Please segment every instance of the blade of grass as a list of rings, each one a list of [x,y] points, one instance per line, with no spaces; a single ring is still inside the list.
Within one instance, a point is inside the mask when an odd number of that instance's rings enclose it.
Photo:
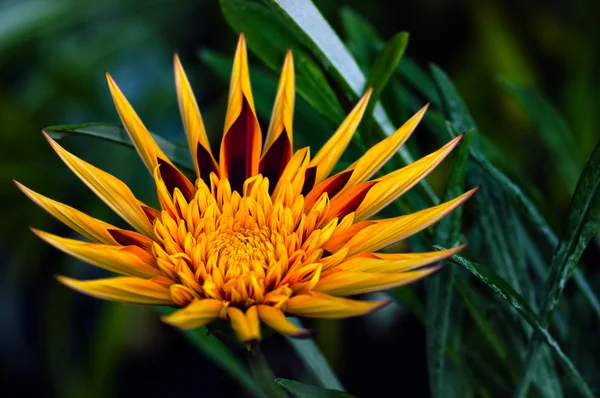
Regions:
[[[450,257],[450,262],[463,266],[481,281],[501,297],[506,304],[511,306],[539,333],[541,338],[552,350],[570,376],[574,384],[585,397],[593,397],[593,393],[586,381],[581,375],[567,355],[563,352],[558,343],[542,325],[532,309],[527,303],[525,299],[521,296],[504,280],[487,268],[457,255]],[[436,246],[436,250],[444,250],[444,247]]]
[[[424,280],[427,294],[426,303],[427,355],[429,373],[429,378],[431,393],[433,397],[461,396],[465,391],[455,391],[456,379],[447,369],[446,356],[448,329],[458,327],[458,325],[450,323],[449,319],[451,306],[453,299],[452,293],[456,270],[456,265],[449,265],[444,269]],[[444,192],[442,196],[442,201],[450,200],[464,192],[467,168],[469,142],[472,135],[470,132],[464,137]],[[462,206],[439,222],[434,233],[434,240],[445,246],[452,247],[456,245],[460,239],[462,223]]]
[[[182,330],[181,332],[192,345],[225,371],[237,381],[250,395],[256,397],[267,398],[258,381],[251,377],[249,372],[240,360],[232,353],[230,348],[223,342],[213,335],[207,333],[206,327],[202,327],[190,330]],[[163,315],[167,315],[173,312],[174,309],[160,306],[155,309]]]
[[[52,126],[44,129],[51,137],[58,140],[63,138],[68,135],[78,135],[99,138],[104,140],[133,148],[133,145],[129,136],[123,127],[116,125],[98,123],[89,123],[85,124]],[[190,158],[188,146],[184,145],[177,145],[155,134],[151,134],[153,138],[159,146],[169,158],[172,161],[179,166],[193,173],[194,168]]]
[[[589,241],[597,234],[600,228],[600,207],[598,197],[598,192],[600,185],[600,142],[599,140],[580,177],[571,200],[567,222],[553,256],[550,272],[546,285],[546,296],[543,303],[540,322],[544,328],[550,321],[564,289]],[[539,332],[532,337],[524,363],[520,379],[515,396],[522,397],[526,395],[532,370],[532,365],[535,361],[536,356],[542,337]]]
[[[326,389],[305,384],[297,381],[282,378],[278,378],[274,381],[295,398],[356,398],[355,396],[344,392],[331,389]]]

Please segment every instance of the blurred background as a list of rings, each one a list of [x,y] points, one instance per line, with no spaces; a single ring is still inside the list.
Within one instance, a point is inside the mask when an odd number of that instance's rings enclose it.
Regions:
[[[185,141],[177,108],[172,69],[173,52],[178,52],[192,84],[209,133],[218,144],[225,112],[229,70],[214,71],[198,56],[201,50],[233,57],[237,35],[227,24],[218,1],[186,0],[107,0],[94,2],[79,0],[0,0],[0,189],[3,207],[0,231],[0,375],[4,397],[39,395],[65,397],[224,395],[247,396],[233,380],[189,344],[179,332],[161,323],[153,309],[101,302],[70,291],[55,280],[56,273],[83,278],[101,277],[103,272],[71,258],[43,243],[28,230],[30,226],[64,236],[76,236],[25,198],[9,179],[14,179],[41,193],[120,226],[120,221],[64,166],[42,137],[40,129],[48,126],[92,122],[119,123],[106,86],[104,71],[109,71],[150,130],[181,144]],[[455,81],[483,134],[498,152],[489,154],[505,172],[529,183],[528,189],[556,230],[562,226],[575,181],[556,177],[560,171],[547,148],[540,144],[539,126],[506,91],[498,78],[535,86],[563,116],[572,134],[574,167],[582,167],[598,139],[600,50],[600,3],[594,0],[554,1],[387,1],[332,0],[315,3],[343,40],[348,40],[341,15],[353,10],[375,26],[385,41],[399,31],[411,32],[407,55],[424,68],[435,62]],[[379,313],[359,319],[319,322],[317,342],[347,389],[359,396],[380,396],[397,385],[410,386],[414,396],[428,396],[424,327],[416,315],[396,304]],[[126,181],[142,200],[155,204],[152,180],[132,149],[90,138],[69,136],[60,143],[80,157]],[[303,369],[284,339],[275,335],[263,344],[277,376],[303,380]],[[299,140],[323,142],[326,137],[310,129],[295,128]],[[253,55],[251,73],[275,75]],[[441,191],[447,171],[440,171],[429,179],[436,190]],[[315,123],[333,130],[334,124],[315,115]],[[597,265],[597,246],[585,253]],[[426,148],[438,147],[422,138],[419,144]],[[403,121],[388,110],[396,124]],[[272,102],[274,91],[264,95]],[[591,274],[597,281],[597,267]]]

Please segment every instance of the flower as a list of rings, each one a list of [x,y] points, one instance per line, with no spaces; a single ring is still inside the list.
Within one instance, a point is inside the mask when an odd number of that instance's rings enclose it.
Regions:
[[[75,290],[100,298],[131,303],[172,306],[180,308],[162,320],[184,329],[200,327],[218,319],[228,320],[241,343],[260,339],[260,321],[282,334],[300,337],[310,332],[293,324],[284,315],[323,318],[341,318],[366,314],[384,305],[386,301],[361,301],[345,297],[383,290],[412,282],[434,272],[438,267],[427,267],[459,251],[463,246],[439,252],[387,254],[376,252],[435,223],[470,197],[474,190],[434,207],[393,218],[379,219],[370,218],[429,174],[460,141],[460,135],[435,152],[403,168],[375,179],[370,179],[409,137],[426,112],[427,105],[387,138],[368,150],[361,158],[341,172],[331,175],[333,168],[347,146],[362,117],[371,93],[369,89],[328,141],[313,157],[308,147],[293,151],[294,70],[291,51],[286,56],[269,127],[263,144],[251,90],[245,41],[241,34],[233,66],[226,119],[218,161],[209,144],[200,112],[180,62],[175,55],[175,78],[181,114],[197,176],[195,183],[188,179],[162,151],[108,73],[107,80],[117,111],[136,149],[155,180],[160,210],[142,203],[122,181],[69,153],[44,132],[50,145],[73,172],[136,231],[120,229],[15,183],[31,200],[92,242],[77,241],[34,230],[39,237],[68,254],[122,276],[85,281],[59,276],[59,281]]]

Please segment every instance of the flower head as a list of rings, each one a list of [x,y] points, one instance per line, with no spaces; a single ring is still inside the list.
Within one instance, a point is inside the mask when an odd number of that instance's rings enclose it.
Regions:
[[[140,202],[122,181],[69,153],[44,133],[49,143],[70,169],[134,229],[120,229],[17,184],[33,201],[92,242],[73,240],[34,230],[39,237],[70,255],[123,276],[83,281],[60,276],[59,280],[69,287],[99,298],[133,303],[174,306],[180,308],[163,320],[180,328],[195,328],[219,319],[229,320],[240,342],[260,339],[260,321],[281,333],[298,337],[308,333],[287,320],[284,313],[305,317],[338,318],[361,315],[383,306],[385,301],[359,301],[344,297],[384,290],[414,281],[435,271],[437,267],[426,267],[459,251],[461,247],[439,252],[387,254],[376,251],[406,238],[436,222],[464,202],[474,190],[447,202],[418,212],[387,219],[370,218],[425,177],[459,143],[459,136],[437,151],[401,169],[375,179],[370,179],[408,138],[426,112],[426,106],[390,136],[367,151],[361,158],[338,174],[330,174],[354,134],[369,101],[369,89],[326,144],[313,156],[308,147],[293,151],[294,70],[291,51],[286,56],[269,127],[264,140],[254,107],[247,62],[244,36],[240,37],[233,67],[224,131],[219,154],[212,153],[196,101],[179,59],[175,56],[175,77],[182,118],[197,176],[193,182],[166,157],[108,73],[108,84],[119,115],[138,152],[156,182],[160,210]]]

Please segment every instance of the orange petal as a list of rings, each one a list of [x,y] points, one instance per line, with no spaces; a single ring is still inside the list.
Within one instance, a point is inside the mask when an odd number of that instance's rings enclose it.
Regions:
[[[390,219],[376,220],[371,224],[357,233],[343,246],[349,248],[349,256],[365,251],[375,251],[408,237],[420,231],[438,221],[467,200],[472,195],[476,192],[476,188],[454,199],[444,203],[421,211]]]
[[[150,252],[152,247],[153,241],[145,236],[136,232],[127,230],[117,229],[115,228],[108,231],[113,238],[119,245],[123,246],[127,246],[134,245],[140,247],[146,251]]]
[[[116,244],[117,242],[108,230],[117,228],[109,224],[94,218],[82,212],[64,204],[53,200],[33,191],[16,181],[14,181],[17,187],[27,196],[40,207],[69,227],[83,236],[93,241],[108,244]]]
[[[227,307],[227,313],[230,319],[232,328],[236,334],[240,342],[246,343],[257,340],[260,340],[260,327],[258,319],[258,315],[256,306],[248,308],[245,315],[239,308],[231,307]]]
[[[111,95],[124,127],[128,133],[136,149],[149,171],[152,172],[158,163],[158,158],[170,163],[170,161],[154,140],[149,132],[110,75],[106,71],[106,77]]]
[[[367,219],[385,207],[416,184],[433,170],[455,147],[462,138],[463,135],[459,135],[437,151],[426,156],[403,168],[389,174],[376,180],[377,182],[369,191],[356,211],[356,220],[362,220]]]
[[[346,271],[334,269],[320,280],[314,288],[317,291],[335,295],[346,296],[380,291],[410,283],[426,276],[440,268],[438,267],[431,267],[423,270],[397,273],[380,273],[362,272]]]
[[[254,176],[258,173],[262,137],[254,106],[250,84],[245,39],[241,33],[234,61],[230,86],[228,107],[220,153],[220,174],[222,178],[228,178],[234,190],[240,190],[245,179]]]
[[[397,131],[371,148],[359,159],[346,170],[352,170],[352,175],[341,193],[348,189],[354,185],[368,179],[375,173],[385,164],[410,136],[422,119],[428,107],[429,106],[425,106],[400,127]]]
[[[173,304],[168,287],[163,284],[156,283],[151,280],[142,279],[137,277],[118,277],[83,281],[61,276],[56,277],[60,282],[73,289],[85,294],[98,298],[109,300],[141,304],[158,305],[169,305]]]
[[[44,132],[43,133],[45,137],[56,152],[71,170],[97,195],[120,216],[139,232],[149,237],[154,237],[152,225],[149,221],[142,207],[144,204],[137,200],[127,185],[115,177],[95,167],[73,155],[64,149]]]
[[[308,337],[314,334],[314,331],[300,328],[295,325],[286,318],[282,311],[271,306],[263,305],[258,305],[258,315],[261,321],[279,333],[297,338]]]
[[[351,139],[359,124],[366,109],[372,90],[369,89],[342,123],[334,134],[324,145],[311,161],[308,167],[316,166],[316,174],[315,183],[319,183],[329,176],[330,172],[338,161]]]
[[[304,294],[292,297],[286,303],[286,312],[290,314],[303,317],[320,318],[343,318],[368,314],[391,301],[378,301],[374,302],[360,301],[332,296],[318,292],[312,292],[309,294]]]
[[[143,278],[150,278],[159,275],[159,271],[155,266],[155,260],[154,256],[135,246],[129,246],[125,247],[84,242],[61,237],[42,231],[31,229],[35,234],[48,243],[60,250],[81,260],[112,272],[130,276],[137,276]]]
[[[352,175],[352,171],[343,171],[327,178],[309,191],[305,198],[305,210],[309,210],[319,199],[323,193],[327,193],[328,197],[332,198],[338,194],[345,186]]]
[[[177,96],[182,120],[188,141],[189,146],[198,177],[202,177],[206,182],[211,171],[218,171],[218,166],[211,152],[210,146],[199,108],[187,77],[184,71],[179,58],[175,53],[174,60],[174,68]]]
[[[160,318],[165,322],[182,329],[192,329],[203,326],[217,319],[223,307],[223,303],[221,300],[211,299],[194,299],[189,305],[167,316]]]
[[[351,257],[342,262],[330,271],[339,270],[361,272],[394,273],[403,272],[412,270],[441,261],[459,252],[467,246],[465,244],[457,247],[441,251],[418,253],[393,253],[395,254],[380,253],[362,252]],[[329,275],[327,272],[323,272],[323,276]]]

